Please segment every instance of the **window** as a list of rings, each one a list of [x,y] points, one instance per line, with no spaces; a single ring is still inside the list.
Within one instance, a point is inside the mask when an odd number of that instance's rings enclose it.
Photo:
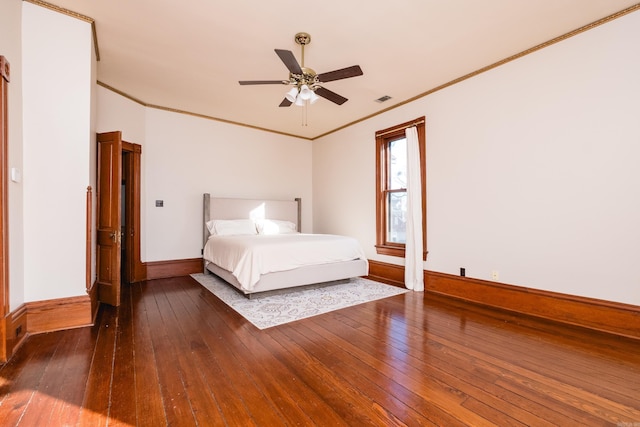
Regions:
[[[405,135],[405,129],[415,125],[417,129],[420,155],[422,192],[422,219],[424,258],[426,259],[426,178],[425,167],[426,163],[425,142],[425,117],[421,118],[376,132],[376,168],[377,172],[376,199],[377,236],[376,241],[376,249],[378,254],[405,257],[406,229],[406,204],[407,192],[406,188],[407,170],[407,143]]]

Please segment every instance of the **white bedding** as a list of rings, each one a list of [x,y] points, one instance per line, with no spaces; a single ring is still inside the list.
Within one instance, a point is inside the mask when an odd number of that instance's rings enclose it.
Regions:
[[[294,269],[303,266],[345,261],[360,259],[367,260],[364,252],[356,239],[344,236],[321,234],[297,234],[255,235],[250,236],[244,235],[224,236],[214,235],[209,238],[204,249],[204,259],[217,265],[232,273],[246,291],[252,291],[254,286],[263,274]]]

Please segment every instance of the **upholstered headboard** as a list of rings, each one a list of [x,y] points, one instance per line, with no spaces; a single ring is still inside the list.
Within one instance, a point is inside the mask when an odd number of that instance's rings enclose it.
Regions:
[[[219,198],[211,197],[209,193],[204,193],[203,202],[203,246],[209,238],[209,231],[206,225],[207,222],[213,219],[273,219],[290,221],[297,224],[297,230],[301,232],[301,199],[297,198],[291,201],[281,200],[250,199],[232,198]]]

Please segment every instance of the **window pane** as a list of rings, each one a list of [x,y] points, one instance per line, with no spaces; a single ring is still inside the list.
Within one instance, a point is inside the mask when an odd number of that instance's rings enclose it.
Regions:
[[[389,172],[388,176],[389,178],[388,189],[402,189],[406,188],[407,168],[407,149],[406,138],[402,138],[389,142]]]
[[[392,243],[406,243],[406,192],[396,192],[394,193],[388,193],[388,209],[387,242]]]

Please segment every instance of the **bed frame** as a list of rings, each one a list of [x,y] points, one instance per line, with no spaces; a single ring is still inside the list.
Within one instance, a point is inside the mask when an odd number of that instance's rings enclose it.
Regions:
[[[364,260],[355,260],[325,264],[314,265],[286,271],[270,273],[262,276],[251,292],[242,289],[240,284],[230,272],[204,260],[204,272],[215,274],[247,295],[254,293],[333,281],[368,275],[368,262]],[[212,198],[209,193],[205,193],[203,199],[203,248],[210,235],[206,223],[213,219],[256,219],[265,218],[291,221],[297,224],[297,230],[301,232],[301,199],[297,197],[294,201],[231,198]]]

